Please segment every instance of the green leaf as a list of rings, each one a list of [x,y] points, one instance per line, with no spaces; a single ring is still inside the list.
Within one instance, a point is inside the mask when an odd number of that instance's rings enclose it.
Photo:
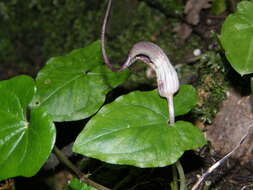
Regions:
[[[68,185],[69,186],[65,189],[68,190],[96,190],[96,189],[90,186],[89,186],[86,184],[75,178],[73,178]]]
[[[0,82],[0,159],[0,180],[6,179],[11,177],[22,176],[30,177],[36,174],[48,157],[53,147],[55,140],[55,130],[54,125],[50,117],[40,108],[28,110],[28,105],[32,100],[35,89],[34,81],[29,77],[25,76],[20,76],[9,80]],[[30,118],[28,122],[28,118]]]
[[[47,110],[52,116],[54,121],[67,121],[84,119],[92,115],[101,107],[105,100],[105,96],[110,90],[123,82],[126,78],[128,72],[116,73],[112,72],[103,64],[101,56],[99,41],[98,41],[84,48],[75,50],[65,56],[56,57],[49,60],[43,69],[38,74],[36,81],[38,90],[37,95],[33,102],[33,106],[41,106]]]
[[[190,85],[181,85],[179,91],[174,98],[174,104],[175,112],[175,116],[178,116],[183,115],[189,112],[192,108],[196,106],[197,102],[197,94],[195,88]]]
[[[237,8],[237,12],[228,16],[225,21],[222,27],[221,38],[221,42],[223,47],[225,51],[226,56],[232,66],[236,71],[242,75],[249,74],[253,72],[253,34],[252,36],[253,30],[253,3],[249,1],[244,1],[239,3]]]
[[[30,77],[25,75],[19,75],[21,76],[14,77],[8,80],[2,81],[0,83],[0,91],[1,89],[2,88],[7,89],[7,90],[12,92],[18,96],[19,98],[20,96],[20,100],[22,107],[23,107],[27,106],[30,102],[33,96],[34,96],[35,88],[34,80]]]
[[[96,116],[91,119],[83,131],[79,135],[74,144],[73,150],[78,153],[105,161],[110,163],[131,165],[141,167],[160,167],[172,164],[178,160],[184,151],[199,147],[205,144],[205,140],[201,132],[198,128],[187,122],[179,121],[172,127],[167,124],[168,117],[167,102],[159,97],[155,90],[150,92],[134,92],[120,97],[112,103],[103,107]],[[191,106],[187,105],[187,102],[192,103],[191,101],[184,100],[187,109],[183,108],[179,101],[175,102],[176,113],[179,114],[185,113]],[[181,91],[176,95],[186,99],[191,98],[187,93],[187,87],[183,86]],[[185,96],[181,95],[186,92]]]

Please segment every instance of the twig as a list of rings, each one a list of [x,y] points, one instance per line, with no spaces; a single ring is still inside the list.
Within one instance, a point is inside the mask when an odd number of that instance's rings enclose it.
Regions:
[[[55,154],[60,161],[76,175],[80,180],[81,181],[99,190],[110,190],[110,189],[99,184],[91,180],[86,177],[87,175],[84,174],[67,158],[55,145],[54,150]]]
[[[199,179],[195,185],[193,186],[191,190],[197,190],[200,186],[205,180],[213,171],[227,160],[240,146],[244,141],[249,134],[250,129],[253,128],[253,126],[252,126],[250,127],[249,127],[246,134],[242,137],[240,141],[235,148],[221,159],[210,167]]]

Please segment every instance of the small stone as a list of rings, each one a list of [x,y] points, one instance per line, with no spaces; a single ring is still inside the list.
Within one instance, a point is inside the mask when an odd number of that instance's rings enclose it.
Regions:
[[[198,56],[202,54],[200,53],[202,53],[200,49],[195,49],[193,52],[194,57],[195,56]]]

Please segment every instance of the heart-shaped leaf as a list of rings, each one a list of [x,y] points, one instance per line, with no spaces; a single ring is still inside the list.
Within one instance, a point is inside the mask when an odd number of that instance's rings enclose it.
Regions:
[[[55,139],[55,134],[56,134],[54,125],[50,117],[40,108],[29,111],[28,106],[32,99],[35,91],[35,85],[33,79],[27,76],[20,76],[12,79],[0,82],[0,159],[0,180],[6,179],[11,177],[20,176],[26,176],[28,177],[36,174],[48,157],[54,145]]]
[[[159,167],[169,165],[177,161],[184,151],[192,149],[201,146],[205,144],[205,140],[201,132],[198,128],[187,122],[181,121],[176,122],[172,127],[167,124],[168,116],[168,110],[166,101],[160,98],[156,91],[148,92],[134,92],[120,97],[112,103],[103,107],[96,116],[91,119],[83,131],[79,135],[74,144],[73,150],[78,153],[105,161],[111,163],[132,165],[140,167]],[[183,86],[177,96],[181,98],[184,104],[179,104],[179,100],[175,102],[176,115],[185,113],[196,103],[192,102],[192,96],[196,96],[196,92],[192,90],[192,87],[187,86]],[[181,96],[183,92],[186,96]],[[187,91],[187,88],[191,90]]]
[[[221,37],[221,41],[222,45],[225,50],[225,53],[227,58],[235,70],[242,75],[249,74],[253,72],[253,34],[252,36],[253,30],[253,3],[249,1],[244,1],[239,3],[237,8],[237,12],[228,16],[225,21],[222,27]]]
[[[41,106],[47,110],[52,116],[54,121],[67,121],[83,119],[95,113],[101,106],[104,102],[105,96],[110,90],[123,82],[127,76],[127,71],[122,73],[112,73],[103,63],[101,56],[99,41],[98,41],[84,48],[75,50],[65,56],[57,57],[50,59],[42,70],[38,74],[36,80],[38,91],[33,103],[34,106]]]
[[[8,80],[1,81],[0,84],[0,88],[6,89],[9,91],[10,91],[17,95],[20,99],[20,100],[22,107],[26,107],[30,102],[33,96],[34,96],[35,88],[34,80],[30,77],[25,75],[19,75],[21,76],[14,77]]]

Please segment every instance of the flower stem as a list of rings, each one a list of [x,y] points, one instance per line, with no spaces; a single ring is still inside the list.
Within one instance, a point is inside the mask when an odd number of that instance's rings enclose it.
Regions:
[[[169,95],[167,98],[169,111],[169,121],[170,125],[174,125],[175,123],[174,107],[173,100],[173,95]]]

